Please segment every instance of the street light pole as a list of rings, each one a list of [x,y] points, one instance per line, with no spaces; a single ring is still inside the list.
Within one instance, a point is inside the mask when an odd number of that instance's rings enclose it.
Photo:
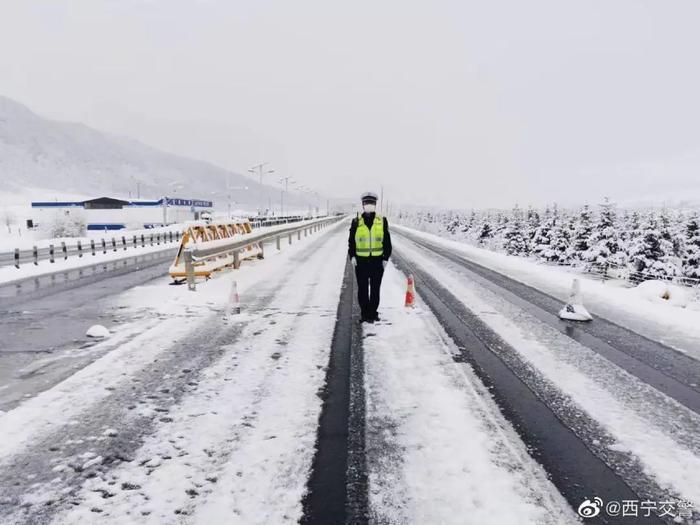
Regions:
[[[288,190],[288,184],[290,179],[293,179],[289,176],[285,176],[287,177],[282,177],[279,179],[280,185],[283,181],[284,183],[284,187],[281,192],[281,210],[280,215],[283,216],[284,212],[284,207],[283,209],[284,203],[284,193],[289,191]]]
[[[268,162],[264,162],[247,169],[251,173],[257,173],[259,176],[259,182],[261,194],[261,202],[260,213],[262,216],[262,211],[264,207],[264,202],[263,179],[263,175],[274,173],[274,169],[264,170],[264,167],[270,163]]]
[[[230,186],[230,179],[227,184],[227,213],[228,219],[232,219],[232,204],[236,202],[232,200],[232,190],[249,190],[248,186],[240,186],[234,187]]]

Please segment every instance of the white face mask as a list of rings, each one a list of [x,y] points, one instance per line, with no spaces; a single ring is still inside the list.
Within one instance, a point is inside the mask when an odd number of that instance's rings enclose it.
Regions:
[[[364,212],[368,213],[372,213],[376,211],[376,205],[374,204],[363,204],[363,208]]]

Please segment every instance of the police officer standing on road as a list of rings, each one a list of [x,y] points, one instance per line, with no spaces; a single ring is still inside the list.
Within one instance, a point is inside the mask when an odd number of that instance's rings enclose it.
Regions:
[[[362,194],[362,202],[363,212],[352,220],[349,236],[349,248],[348,255],[355,269],[358,288],[358,300],[361,310],[361,322],[367,322],[372,323],[379,320],[377,311],[380,300],[380,287],[385,267],[391,255],[392,248],[387,219],[376,213],[377,195],[371,192]]]

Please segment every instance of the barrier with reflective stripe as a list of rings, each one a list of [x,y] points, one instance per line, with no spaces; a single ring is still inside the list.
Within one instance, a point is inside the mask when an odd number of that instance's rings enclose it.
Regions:
[[[184,253],[185,249],[193,247],[201,243],[226,239],[234,240],[238,236],[253,233],[253,228],[249,221],[237,222],[195,222],[187,223],[174,261],[169,270],[170,276],[175,280],[187,277]],[[208,278],[214,272],[234,264],[234,254],[224,254],[210,259],[194,262],[194,271],[196,276]],[[259,244],[250,244],[243,249],[239,256],[243,258],[262,257],[263,252]]]

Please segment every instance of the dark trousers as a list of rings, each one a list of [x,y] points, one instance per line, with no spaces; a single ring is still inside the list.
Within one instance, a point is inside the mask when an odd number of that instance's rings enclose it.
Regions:
[[[380,288],[384,270],[381,258],[367,258],[367,260],[357,257],[357,263],[355,270],[358,288],[358,300],[363,318],[373,318],[377,315],[377,311],[380,301]]]

